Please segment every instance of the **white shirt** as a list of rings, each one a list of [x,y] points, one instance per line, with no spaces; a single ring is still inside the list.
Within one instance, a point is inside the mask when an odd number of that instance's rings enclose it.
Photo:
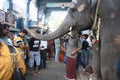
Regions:
[[[90,47],[92,47],[92,43],[90,39],[90,36],[89,38],[88,36],[87,41]]]
[[[9,38],[8,39],[9,45],[13,46],[12,40]]]
[[[47,48],[47,44],[48,46],[47,41],[42,41],[41,39],[40,48],[42,50],[48,49]]]

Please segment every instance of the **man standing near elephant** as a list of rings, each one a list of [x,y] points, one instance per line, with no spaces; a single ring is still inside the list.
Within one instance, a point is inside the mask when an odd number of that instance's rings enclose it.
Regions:
[[[40,68],[42,68],[46,69],[46,65],[47,55],[47,50],[46,52],[48,44],[47,41],[45,41],[41,40],[40,49],[41,61]],[[46,33],[47,32],[43,31],[42,35],[45,35]]]
[[[58,38],[59,39],[55,39],[55,62],[58,62],[59,64],[59,58],[60,46],[60,39]]]
[[[26,56],[25,51],[26,47],[24,39],[27,34],[28,34],[26,30],[24,29],[22,30],[15,35],[14,40],[14,46],[16,47],[20,54],[23,60],[24,62],[26,58]]]
[[[82,54],[82,49],[78,51],[77,60],[76,68],[78,73],[79,72],[78,68],[79,70],[79,66],[80,64],[83,68],[83,72],[85,70],[86,66],[86,64],[82,61],[82,57],[83,53]],[[80,40],[81,45],[83,41],[83,36],[81,32],[80,32],[78,36],[78,37]]]
[[[66,74],[65,78],[69,80],[69,79],[76,80],[77,80],[76,67],[76,62],[77,64],[76,60],[77,56],[77,52],[81,49],[82,46],[80,42],[79,38],[77,38],[77,31],[72,31],[72,35],[68,42],[66,54],[67,58],[66,63]]]
[[[29,66],[32,74],[33,72],[34,62],[36,62],[36,73],[39,73],[39,69],[38,71],[40,64],[40,52],[39,54],[40,50],[40,45],[41,41],[32,37],[31,37],[29,41],[29,46],[30,50],[29,57]]]

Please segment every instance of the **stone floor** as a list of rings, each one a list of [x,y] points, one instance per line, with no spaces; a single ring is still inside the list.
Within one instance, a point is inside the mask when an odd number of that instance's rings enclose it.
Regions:
[[[50,60],[52,61],[47,61],[47,68],[45,69],[41,69],[39,74],[32,76],[34,75],[31,75],[29,70],[27,70],[26,80],[66,80],[64,77],[66,71],[65,70],[65,66],[62,62],[58,63],[54,62],[54,60]],[[84,73],[83,72],[80,67],[79,69],[78,80],[95,80],[89,77],[92,77],[90,76],[89,76]]]

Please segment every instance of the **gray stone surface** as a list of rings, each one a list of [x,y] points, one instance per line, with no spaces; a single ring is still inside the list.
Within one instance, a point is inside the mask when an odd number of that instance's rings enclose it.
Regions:
[[[27,70],[26,80],[67,80],[64,78],[65,72],[65,67],[63,63],[57,63],[52,60],[53,61],[47,61],[47,68],[45,69],[41,69],[39,74],[35,75],[36,76],[31,75],[29,70]]]
[[[54,62],[54,60],[50,61],[47,61],[47,68],[45,69],[41,69],[39,74],[32,76],[34,75],[31,75],[29,70],[27,70],[26,80],[66,80],[64,77],[65,73],[66,73],[65,69],[65,65],[61,62],[62,63],[58,63]],[[78,79],[79,80],[95,80],[92,76],[92,75],[89,76],[87,75],[83,72],[81,67],[79,67],[79,73],[77,74],[78,76],[77,75]]]

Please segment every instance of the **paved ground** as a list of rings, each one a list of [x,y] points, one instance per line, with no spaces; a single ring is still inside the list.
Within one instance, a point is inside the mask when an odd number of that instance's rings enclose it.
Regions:
[[[36,75],[37,76],[30,75],[29,70],[26,77],[26,80],[65,80],[64,76],[65,74],[65,67],[63,63],[57,63],[52,60],[53,61],[47,61],[47,68],[46,69],[42,69],[40,70],[40,74]]]
[[[57,63],[52,60],[53,61],[47,61],[47,68],[46,69],[42,69],[40,70],[40,74],[38,74],[34,76],[29,73],[29,70],[27,71],[26,80],[67,80],[64,78],[65,72],[65,67],[63,63],[61,62],[62,63]],[[81,71],[80,72],[78,75],[78,80],[92,80],[90,79],[89,78],[89,77]]]

